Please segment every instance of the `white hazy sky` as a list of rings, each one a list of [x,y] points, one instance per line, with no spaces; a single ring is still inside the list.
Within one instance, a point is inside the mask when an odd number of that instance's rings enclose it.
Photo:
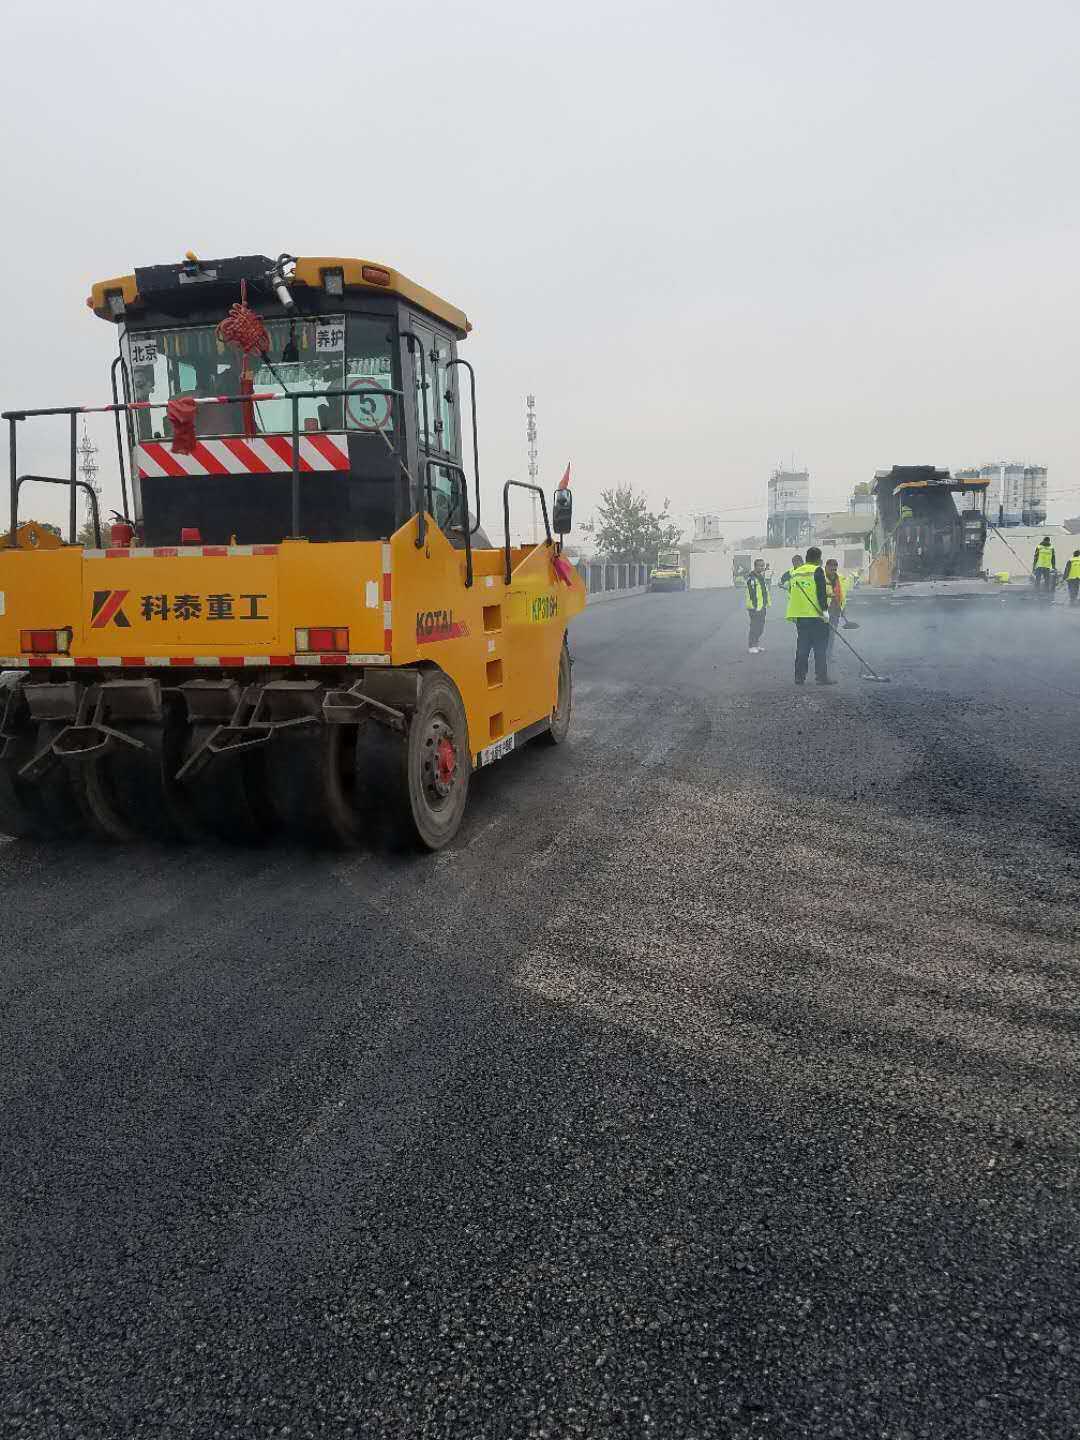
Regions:
[[[1080,334],[1079,7],[1075,0],[908,0],[902,7],[857,0],[745,0],[741,3],[471,0],[297,6],[9,0],[5,24],[0,191],[6,202],[6,342],[0,355],[0,403],[7,406],[105,401],[114,336],[83,305],[90,281],[197,252],[205,258],[241,253],[352,254],[388,262],[463,307],[476,327],[463,352],[478,366],[486,517],[503,478],[525,472],[524,394],[537,394],[543,481],[551,487],[572,456],[579,521],[606,485],[629,480],[676,511],[722,510],[730,535],[761,527],[767,474],[781,458],[810,467],[815,506],[843,502],[853,483],[892,463],[969,464],[1000,457],[1048,464],[1052,516],[1080,512],[1077,338]],[[26,466],[64,470],[63,423],[49,435],[24,427]],[[106,453],[106,499],[118,493]]]

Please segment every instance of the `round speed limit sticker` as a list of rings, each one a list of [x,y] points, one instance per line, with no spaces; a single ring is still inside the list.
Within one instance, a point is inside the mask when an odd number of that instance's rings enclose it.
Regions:
[[[371,377],[361,376],[348,381],[346,388],[350,393],[346,400],[346,410],[350,424],[353,428],[369,431],[383,430],[389,423],[392,411],[392,399],[379,381]]]

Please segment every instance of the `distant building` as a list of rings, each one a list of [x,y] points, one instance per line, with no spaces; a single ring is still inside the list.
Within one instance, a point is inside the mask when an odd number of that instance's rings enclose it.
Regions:
[[[768,517],[767,521],[768,541],[770,546],[800,545],[810,538],[811,530],[808,471],[784,471],[777,468],[768,481]]]
[[[868,515],[874,518],[876,511],[875,497],[871,488],[867,483],[863,482],[855,487],[849,502],[849,511],[854,515]]]
[[[693,545],[722,542],[724,537],[720,530],[720,521],[718,515],[706,514],[694,514]]]
[[[830,512],[813,516],[813,534],[815,541],[821,542],[850,543],[862,542],[873,530],[876,516],[875,512],[858,512],[848,511]]]
[[[1037,527],[1045,524],[1047,509],[1047,466],[1026,466],[1024,478],[1023,524]]]
[[[983,478],[991,481],[987,494],[987,514],[991,523],[999,527],[1030,526],[1038,527],[1046,521],[1047,468],[1043,466],[1001,461],[997,461],[955,472],[956,478],[963,479]],[[968,496],[968,503],[975,504],[974,496]]]

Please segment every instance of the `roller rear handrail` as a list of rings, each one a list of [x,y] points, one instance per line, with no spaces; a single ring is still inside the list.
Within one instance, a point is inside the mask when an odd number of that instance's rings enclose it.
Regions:
[[[544,520],[548,547],[552,544],[552,539],[545,494],[539,486],[510,479],[505,482],[503,489],[503,504],[505,535],[505,583],[510,585],[512,576],[509,507],[509,491],[512,486],[536,493],[540,498]]]
[[[70,479],[59,482],[70,486],[69,525],[69,543],[75,543],[77,530],[76,488],[87,483],[77,481],[77,416],[89,414],[126,413],[143,410],[165,410],[169,401],[115,401],[110,404],[99,406],[63,406],[1,411],[0,420],[7,420],[9,427],[9,498],[10,528],[13,538],[17,527],[19,480],[17,474],[17,424],[33,418],[67,416],[70,422],[69,447]],[[355,398],[356,392],[347,388],[334,388],[302,391],[271,391],[229,396],[191,397],[197,406],[245,403],[255,404],[262,400],[289,399],[292,407],[291,524],[293,538],[300,538],[300,503],[301,495],[299,401],[303,399]],[[380,386],[379,393],[388,398],[390,407],[404,399],[404,391]],[[378,433],[389,447],[390,442],[383,432],[385,426],[376,426],[369,431],[357,426],[353,431],[343,426],[347,433],[363,434]],[[126,512],[127,493],[121,464],[122,485]],[[100,519],[95,523],[100,542]],[[47,477],[34,477],[56,483]],[[424,478],[420,475],[418,479],[422,487]]]
[[[101,538],[100,515],[97,496],[92,486],[87,481],[75,480],[76,487],[86,491],[89,499],[96,548],[101,548]],[[18,493],[24,483],[47,483],[68,487],[73,483],[68,479],[31,474],[25,474],[16,479],[16,511]],[[17,513],[12,518],[11,542],[13,548],[20,548],[16,535]]]
[[[418,511],[418,548],[424,544],[426,532],[426,516],[424,500],[430,508],[432,492],[431,473],[433,467],[451,471],[456,478],[464,516],[462,528],[466,558],[466,589],[473,585],[473,565],[468,502],[467,479],[463,467],[453,462],[430,457],[426,460],[424,492]]]

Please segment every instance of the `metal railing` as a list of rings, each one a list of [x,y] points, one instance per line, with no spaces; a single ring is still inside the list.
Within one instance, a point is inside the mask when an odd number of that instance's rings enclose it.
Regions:
[[[648,583],[649,565],[638,562],[624,562],[620,563],[601,560],[582,560],[577,562],[576,568],[585,584],[588,596],[635,592],[645,588]]]
[[[510,488],[521,488],[539,495],[544,519],[547,546],[552,545],[552,537],[545,494],[539,486],[510,479],[505,482],[503,489],[503,507],[505,532],[504,547],[504,578],[507,585],[511,584],[512,574],[509,494]]]
[[[79,415],[113,413],[118,419],[121,413],[167,409],[168,402],[135,401],[114,403],[103,406],[69,406],[5,411],[0,416],[9,426],[9,500],[12,543],[17,544],[19,493],[24,482],[61,483],[70,487],[69,524],[69,543],[76,543],[78,525],[77,508],[77,490],[86,483],[77,478],[77,420]],[[70,423],[69,445],[70,477],[65,481],[39,475],[18,475],[17,425],[29,419],[68,416]],[[285,392],[256,392],[246,395],[194,397],[195,406],[240,404],[257,405],[260,401],[290,400],[292,413],[291,498],[291,530],[294,538],[300,538],[301,492],[299,402],[306,399],[355,399],[357,392],[348,388]],[[370,427],[356,426],[345,433],[378,433],[404,469],[399,453],[384,433],[395,403],[403,399],[403,392],[381,387],[377,393],[390,401],[385,423]],[[422,508],[424,499],[424,477],[422,472],[416,479],[417,508]],[[127,514],[127,489],[122,477],[124,503]],[[115,365],[113,375],[115,395]],[[100,518],[95,525],[100,530]]]

